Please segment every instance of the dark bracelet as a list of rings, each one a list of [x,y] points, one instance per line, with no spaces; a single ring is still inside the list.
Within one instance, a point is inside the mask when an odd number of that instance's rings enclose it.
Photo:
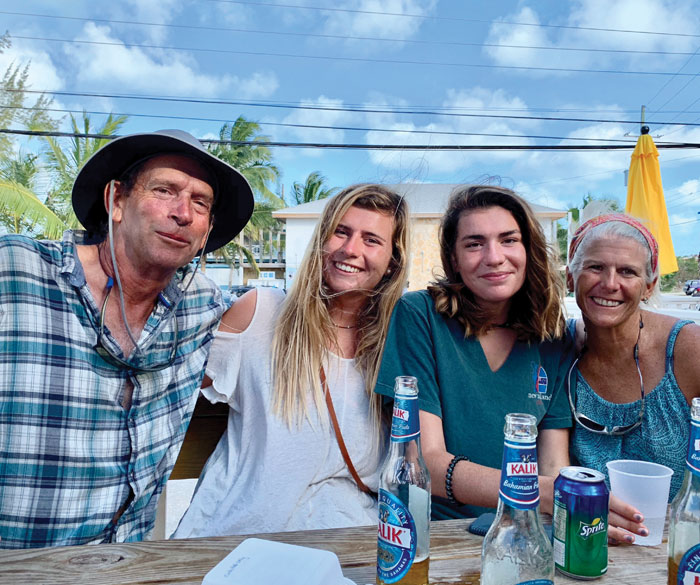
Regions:
[[[461,455],[455,455],[447,467],[445,478],[445,491],[449,502],[454,505],[459,505],[459,503],[454,497],[452,486],[452,477],[456,464],[461,461],[469,461],[468,457]]]

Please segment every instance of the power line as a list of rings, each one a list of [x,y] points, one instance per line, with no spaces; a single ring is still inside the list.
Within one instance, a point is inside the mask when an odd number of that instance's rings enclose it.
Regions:
[[[459,22],[468,22],[486,24],[505,24],[519,26],[579,30],[602,32],[607,32],[654,35],[688,37],[695,38],[700,36],[697,34],[668,32],[664,31],[647,31],[641,30],[578,26],[572,25],[558,25],[501,20],[492,20],[457,17],[447,17],[431,15],[404,13],[399,13],[331,7],[305,6],[300,5],[264,2],[254,2],[242,0],[204,0],[209,2],[258,6],[302,9],[334,12],[351,13],[410,18]]]
[[[534,183],[530,183],[530,185],[535,186],[552,183],[569,181],[596,176],[619,173],[623,173],[628,168],[620,168],[611,170],[601,171],[575,176],[563,177]],[[700,157],[699,154],[671,159],[665,159],[664,161],[666,164]]]
[[[678,225],[683,225],[700,222],[700,219],[693,219],[695,220],[691,220],[677,223],[673,224],[670,224],[669,227],[680,226]]]
[[[180,47],[146,44],[104,41],[93,41],[77,39],[66,39],[19,35],[12,35],[15,39],[32,40],[50,42],[131,48],[143,48],[164,50],[243,55],[251,56],[332,61],[373,63],[397,65],[458,67],[463,68],[492,69],[534,71],[623,75],[660,76],[675,76],[691,77],[696,74],[687,73],[660,71],[632,71],[608,69],[570,68],[524,66],[450,62],[389,59],[319,55],[308,55],[284,53],[191,47]]]
[[[700,192],[698,191],[686,194],[682,196],[673,200],[673,205],[667,205],[668,210],[677,207],[682,207],[694,203],[697,198],[696,195]],[[667,200],[667,204],[670,202]]]
[[[591,150],[590,151],[632,149],[634,145],[496,145],[449,145],[381,144],[319,143],[315,142],[304,143],[281,141],[237,141],[202,138],[200,142],[208,144],[220,144],[236,146],[254,145],[259,146],[301,148],[364,150],[436,151],[483,151],[554,150],[558,151]],[[17,135],[102,139],[113,139],[119,137],[109,135],[52,131],[40,131],[13,129],[0,129],[0,133]],[[659,145],[658,149],[677,149],[700,148],[700,143],[680,143],[676,144]]]
[[[627,144],[636,144],[636,140],[628,139],[595,138],[540,135],[490,133],[429,130],[417,130],[348,126],[341,126],[269,122],[256,122],[261,126],[267,126],[309,129],[334,130],[405,134],[463,136],[496,137],[531,139],[606,142],[617,142]],[[46,112],[81,114],[121,116],[139,118],[151,118],[225,123],[232,121],[229,119],[166,115],[162,114],[144,114],[121,112],[110,112],[90,110],[77,110],[54,108],[44,108]],[[33,110],[33,107],[19,106],[0,106],[0,109]],[[655,144],[665,144],[660,141]]]
[[[113,94],[98,92],[75,92],[45,89],[41,90],[33,90],[25,89],[23,93],[42,94],[62,96],[139,100],[159,102],[191,103],[196,104],[275,108],[303,110],[395,114],[477,118],[485,118],[574,122],[628,124],[639,124],[639,120],[629,120],[539,116],[518,116],[514,115],[453,112],[447,112],[436,110],[421,110],[357,107],[349,107],[293,104],[280,102],[231,100],[168,96],[155,96],[131,94]],[[646,125],[667,126],[700,126],[700,123],[653,121],[646,120]],[[21,90],[7,89],[12,92]]]
[[[697,78],[699,74],[695,73],[689,80],[668,99],[662,104],[659,109],[663,108],[671,102],[693,82]],[[667,83],[654,95],[654,99],[660,94],[663,89],[668,86],[675,77],[679,75],[682,70],[690,63],[695,55],[700,51],[700,46],[695,52],[678,70],[677,74],[669,79]],[[677,114],[673,119],[675,120],[680,114]]]
[[[383,37],[340,35],[306,32],[278,31],[197,25],[188,25],[100,18],[96,18],[4,11],[0,11],[1,14],[39,18],[67,20],[85,22],[96,22],[110,24],[131,25],[214,32],[230,32],[251,34],[285,36],[290,37],[305,38],[309,37],[336,40],[368,41],[443,46],[483,47],[556,51],[627,54],[659,55],[676,56],[695,56],[693,52],[669,51],[653,51],[625,49],[611,49],[587,47],[567,47],[524,45],[513,45],[498,43],[486,43],[455,41],[444,41],[417,39],[407,39]]]

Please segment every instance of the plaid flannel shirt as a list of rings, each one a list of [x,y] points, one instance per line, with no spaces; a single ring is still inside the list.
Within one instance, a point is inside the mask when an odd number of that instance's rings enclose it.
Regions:
[[[215,328],[224,310],[220,290],[203,274],[198,274],[175,312],[179,328],[177,355],[172,365],[158,372],[138,373],[108,364],[95,351],[100,312],[89,290],[75,247],[84,241],[82,232],[66,232],[62,241],[39,241],[17,235],[0,236],[0,547],[15,548],[142,540],[153,528],[158,498],[175,462],[193,410]],[[174,340],[174,326],[168,310],[182,295],[182,281],[189,278],[192,266],[180,269],[161,295],[142,332],[138,346],[147,348],[143,365],[167,362]],[[132,405],[127,411],[120,405],[127,379],[133,384]],[[126,360],[105,326],[106,342]],[[113,517],[128,502],[128,506],[115,524]]]

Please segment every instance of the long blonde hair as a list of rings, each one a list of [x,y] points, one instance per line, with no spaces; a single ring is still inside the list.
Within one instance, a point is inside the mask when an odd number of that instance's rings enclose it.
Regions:
[[[512,299],[507,321],[522,341],[542,341],[562,336],[565,328],[562,305],[564,282],[558,273],[556,256],[548,245],[541,227],[528,203],[511,190],[497,186],[479,185],[468,185],[457,188],[451,195],[440,228],[441,261],[445,275],[427,288],[434,300],[437,312],[460,322],[465,330],[465,335],[480,335],[489,329],[488,315],[479,305],[470,289],[465,285],[453,262],[459,220],[462,214],[481,209],[500,207],[510,212],[519,226],[526,251],[525,283]]]
[[[373,393],[392,310],[403,291],[406,282],[409,239],[409,214],[407,205],[401,196],[383,186],[375,184],[362,184],[348,187],[328,202],[316,227],[299,269],[295,275],[295,281],[283,304],[275,330],[272,355],[273,387],[273,411],[290,425],[303,419],[308,415],[307,392],[311,387],[314,404],[319,412],[325,412],[323,392],[320,383],[320,369],[330,341],[332,346],[337,345],[337,337],[329,313],[329,301],[331,296],[323,280],[324,259],[323,248],[348,210],[353,206],[393,216],[392,253],[388,272],[368,295],[368,300],[358,319],[359,324],[355,363],[363,374],[365,389],[370,399],[372,416],[379,422],[380,415],[379,398]]]

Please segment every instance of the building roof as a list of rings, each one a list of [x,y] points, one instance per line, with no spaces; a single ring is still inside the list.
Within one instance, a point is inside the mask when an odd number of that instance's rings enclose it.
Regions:
[[[385,186],[404,196],[409,206],[411,216],[415,218],[441,218],[447,206],[447,201],[451,192],[460,184],[418,183],[388,184]],[[273,217],[280,219],[295,219],[316,218],[320,216],[328,200],[322,199],[304,204],[275,211],[272,213]],[[530,204],[537,217],[556,220],[565,217],[568,212],[531,203]]]

